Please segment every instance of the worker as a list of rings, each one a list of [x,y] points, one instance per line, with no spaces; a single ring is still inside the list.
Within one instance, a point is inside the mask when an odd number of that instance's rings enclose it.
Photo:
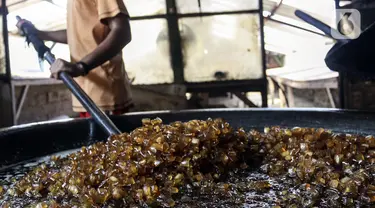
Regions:
[[[64,71],[72,76],[75,80],[94,102],[100,108],[108,114],[122,114],[128,112],[133,104],[130,89],[130,82],[125,69],[123,61],[122,50],[131,40],[131,32],[128,11],[122,0],[67,0],[67,29],[56,31],[42,31],[35,28],[35,33],[42,40],[68,44],[71,55],[71,62],[61,59],[57,59],[51,66],[51,77],[59,79],[59,72]],[[73,111],[80,113],[80,117],[91,117],[78,100],[73,96],[72,101]],[[27,20],[23,20],[18,23],[19,26]]]

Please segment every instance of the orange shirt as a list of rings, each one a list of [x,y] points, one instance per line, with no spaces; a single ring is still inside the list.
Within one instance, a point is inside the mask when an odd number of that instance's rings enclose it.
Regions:
[[[102,19],[113,17],[121,13],[128,15],[128,12],[122,0],[68,0],[67,11],[67,35],[71,56],[72,63],[79,61],[94,50],[106,37],[109,32],[109,27],[101,22]],[[75,78],[76,81],[95,103],[100,108],[104,111],[120,110],[129,106],[132,102],[132,98],[130,90],[130,83],[125,69],[121,52],[116,56],[102,65],[90,71],[88,75],[84,77],[79,77]],[[77,99],[73,95],[73,111],[78,112],[87,112]]]

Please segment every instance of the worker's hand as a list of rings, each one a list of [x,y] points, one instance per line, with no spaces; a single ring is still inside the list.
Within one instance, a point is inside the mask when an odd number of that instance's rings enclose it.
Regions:
[[[22,36],[26,36],[25,35],[21,29],[21,26],[24,24],[30,25],[32,27],[28,28],[33,30],[30,32],[36,33],[34,34],[38,35],[39,31],[30,21],[23,19],[19,21],[18,21],[16,25],[18,29],[18,34]]]
[[[50,69],[51,73],[51,78],[59,79],[59,73],[61,72],[65,72],[71,76],[72,77],[74,77],[83,76],[85,73],[83,69],[72,63],[66,61],[62,59],[56,59],[56,61],[52,64]]]

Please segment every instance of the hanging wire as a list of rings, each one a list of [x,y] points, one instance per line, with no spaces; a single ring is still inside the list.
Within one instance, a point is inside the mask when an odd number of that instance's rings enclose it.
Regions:
[[[279,0],[279,1],[275,6],[270,13],[265,19],[266,20],[271,18],[277,11],[282,5],[283,4],[283,0]]]
[[[200,17],[201,23],[202,21],[202,11],[201,0],[198,0],[198,4]]]

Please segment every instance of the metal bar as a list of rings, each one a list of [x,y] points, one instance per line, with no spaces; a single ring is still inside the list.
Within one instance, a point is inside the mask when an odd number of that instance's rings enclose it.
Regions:
[[[264,108],[268,107],[268,88],[267,87],[263,88],[260,92],[261,92],[262,100],[262,107]]]
[[[330,103],[332,108],[336,108],[335,102],[332,95],[330,88],[326,88],[326,90]]]
[[[241,91],[252,92],[261,92],[264,88],[263,83],[264,85],[264,80],[262,79],[255,79],[251,80],[240,80],[232,81],[206,82],[190,83],[188,82],[184,84],[187,86],[187,92],[216,92],[219,90],[229,92]]]
[[[320,30],[328,36],[330,36],[333,38],[334,36],[338,37],[343,36],[345,35],[340,34],[340,32],[335,29],[332,28],[328,25],[315,18],[304,12],[299,10],[295,10],[295,15],[311,25],[315,27]],[[336,39],[337,42],[346,43],[350,41],[347,39]]]
[[[289,86],[286,86],[287,96],[288,101],[289,103],[289,107],[293,107],[291,108],[295,107],[295,101],[294,97],[293,88]]]
[[[17,125],[18,124],[17,121],[16,117],[17,111],[17,105],[16,107],[17,103],[16,97],[15,93],[16,95],[16,91],[15,89],[16,87],[12,81],[10,84],[10,89],[12,93],[11,95],[11,99],[12,113],[13,125]]]
[[[216,12],[207,12],[197,13],[193,13],[177,14],[178,19],[179,18],[196,17],[209,16],[226,15],[243,14],[260,13],[261,17],[263,15],[261,14],[259,9],[255,9],[253,10],[240,10],[234,11]]]
[[[284,95],[284,91],[283,93],[281,86],[279,89],[278,87],[278,93],[280,101],[280,107],[285,107],[289,108],[289,104],[287,102],[287,98],[285,93]]]
[[[55,46],[56,46],[57,42],[53,42],[53,43],[50,48],[51,52]]]
[[[274,78],[270,77],[269,78],[276,87],[279,88],[279,97],[281,93],[282,94],[284,98],[286,107],[289,107],[289,102],[287,98],[287,94],[285,88],[282,83],[278,83]]]
[[[281,21],[271,18],[268,18],[266,17],[267,20],[275,22],[281,24],[292,27],[298,29],[311,33],[325,37],[333,39],[333,38],[322,33],[317,32],[301,27],[291,24]]]
[[[8,10],[6,4],[6,0],[1,0],[2,2],[1,10],[2,22],[3,39],[4,47],[6,71],[6,74],[8,78],[9,84],[11,81],[11,72],[9,52],[9,48],[8,29],[7,20]]]
[[[198,0],[199,14],[202,14],[202,9],[201,0]],[[202,23],[202,15],[200,15],[200,19]]]
[[[296,16],[313,26],[320,30],[328,36],[332,36],[331,35],[332,28],[319,20],[318,20],[315,18],[306,13],[299,10],[296,10],[295,13]]]
[[[8,25],[7,17],[8,13],[8,9],[6,4],[6,0],[1,0],[1,8],[0,8],[2,20],[2,32],[4,48],[5,62],[5,69],[6,71],[4,79],[4,84],[8,86],[10,88],[5,88],[5,90],[9,90],[8,93],[4,92],[7,96],[8,97],[9,96],[10,103],[6,104],[5,103],[6,107],[9,107],[9,112],[12,112],[10,113],[5,113],[4,118],[2,119],[6,119],[9,120],[9,124],[13,124],[14,125],[15,120],[14,107],[15,103],[14,98],[15,94],[14,87],[12,84],[11,73],[10,59],[9,54],[10,54],[9,50]],[[7,99],[6,96],[4,100],[3,98],[3,102],[6,103],[5,100]]]
[[[15,117],[15,123],[18,124],[18,122],[22,109],[28,93],[30,85],[29,87],[29,85],[25,85],[22,90],[21,93],[21,97],[19,101],[18,100],[18,104]]]
[[[267,99],[268,91],[267,78],[266,71],[267,67],[266,62],[266,52],[265,48],[264,31],[264,26],[263,7],[263,0],[259,0],[259,16],[260,30],[259,28],[260,36],[261,54],[262,60],[262,64],[263,80],[262,87],[263,87],[261,91],[262,97],[262,107],[268,107],[268,97]]]
[[[275,6],[267,17],[268,18],[272,17],[282,5],[283,1],[284,0],[280,0],[276,6]]]
[[[246,104],[248,107],[253,108],[257,108],[259,107],[255,105],[252,101],[248,99],[245,93],[241,92],[234,92],[233,94]]]
[[[240,14],[259,13],[259,10],[257,9],[255,10],[240,10],[236,11],[218,12],[211,12],[193,13],[177,14],[175,15],[179,18],[190,17],[212,16],[217,15],[227,15]],[[130,17],[130,20],[140,20],[155,19],[168,18],[168,13],[166,14],[154,15],[150,15],[140,16]]]
[[[268,84],[269,92],[271,99],[271,105],[274,105],[275,103],[275,97],[276,85],[269,76],[268,78],[267,76]]]
[[[60,78],[68,88],[75,96],[92,116],[97,123],[110,135],[122,134],[121,133],[121,132],[108,117],[106,114],[97,107],[91,99],[74,80],[74,79],[64,72],[60,72]],[[50,64],[54,63],[55,59],[54,55],[49,52],[46,52],[44,57]]]
[[[142,16],[130,17],[130,20],[141,20],[156,19],[167,18],[167,14],[163,14],[161,15],[152,15]]]
[[[170,50],[171,64],[174,74],[174,83],[176,84],[180,84],[184,83],[184,73],[182,48],[181,43],[181,39],[177,14],[177,8],[175,0],[166,0],[167,15],[169,39]]]

